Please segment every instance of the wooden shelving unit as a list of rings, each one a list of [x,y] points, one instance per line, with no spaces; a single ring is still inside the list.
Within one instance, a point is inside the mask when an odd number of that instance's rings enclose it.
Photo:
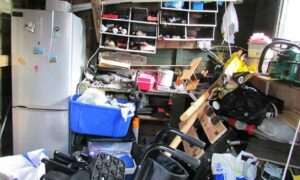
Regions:
[[[214,40],[215,28],[217,24],[217,20],[218,6],[217,2],[212,2],[208,3],[203,1],[203,9],[199,10],[193,9],[193,3],[199,3],[199,1],[185,1],[184,8],[176,8],[164,7],[164,3],[161,1],[161,6],[159,28],[159,40],[172,41],[193,41],[210,40]],[[167,22],[166,17],[174,15],[175,14],[180,15],[184,22],[180,23]],[[174,28],[178,29],[178,34],[172,35],[171,32]]]
[[[217,1],[200,1],[194,0],[186,1],[190,5],[184,9],[170,8],[162,7],[161,2],[167,2],[163,0],[157,1],[148,0],[144,1],[131,1],[126,0],[122,1],[114,1],[92,0],[92,6],[97,38],[98,40],[102,44],[101,48],[110,50],[125,51],[137,53],[149,53],[153,54],[157,51],[147,51],[133,50],[128,47],[130,39],[136,39],[140,41],[145,40],[151,41],[155,43],[155,49],[164,48],[183,48],[192,49],[197,48],[196,41],[210,41],[214,39],[215,29],[217,20],[218,6],[214,9],[206,9],[205,5],[213,3],[217,4]],[[129,33],[128,36],[122,36],[127,39],[127,47],[122,49],[123,48],[116,48],[108,47],[103,45],[103,36],[108,36],[108,34],[100,33],[100,28],[101,24],[106,21],[106,22],[116,22],[114,23],[122,22],[128,24],[127,30],[129,31],[130,29],[129,25],[136,24],[144,24],[149,26],[153,25],[153,26],[157,27],[157,31],[156,36],[148,37],[143,36],[137,37]],[[125,19],[118,19],[102,18],[102,15],[105,10],[107,6],[114,6],[123,9],[130,9],[130,7],[142,7],[146,8],[148,7],[153,11],[159,11],[158,16],[159,18],[159,22],[136,21],[131,18],[131,16]],[[166,11],[184,13],[186,14],[186,18],[188,22],[184,24],[178,23],[165,23],[161,22],[161,13]],[[162,32],[162,27],[169,27],[175,29],[181,28],[185,38],[173,39],[173,37],[162,37],[158,35]],[[197,16],[195,15],[203,16],[207,16],[211,15],[213,18],[211,23],[193,21],[194,18],[190,18],[190,16]],[[204,7],[203,10],[195,10],[191,7],[193,2],[204,2]],[[109,34],[109,36],[115,37],[114,36],[118,37],[118,35]],[[195,37],[187,36],[193,34]],[[196,36],[198,31],[199,37]],[[144,3],[148,5],[140,5]],[[136,2],[132,4],[130,4],[131,2]],[[192,34],[191,32],[196,32],[196,33]],[[235,1],[233,0],[227,0],[230,1]]]
[[[150,2],[167,2],[171,0],[96,0],[100,2],[98,3],[103,5],[106,4],[113,4],[126,3],[130,2],[131,3],[135,3]],[[238,0],[223,0],[221,1],[228,2],[235,2]],[[218,0],[211,0],[209,1],[216,2],[220,0]]]
[[[132,12],[133,8],[130,8],[129,12],[128,19],[123,19],[105,18],[101,18],[101,25],[103,24],[112,23],[123,23],[127,28],[127,33],[125,34],[115,33],[103,31],[102,32],[100,28],[100,42],[101,46],[99,46],[103,49],[122,51],[138,53],[142,53],[155,54],[156,52],[156,47],[158,32],[158,22],[139,21],[132,18]],[[155,29],[155,36],[147,36],[133,35],[132,32],[135,25],[135,29],[140,24],[144,26],[149,26],[149,28]],[[121,38],[126,39],[126,48],[113,47],[104,45],[105,39],[107,38],[116,39]],[[152,50],[148,50],[132,49],[130,45],[131,42],[135,41],[136,40],[137,40],[141,42],[143,41],[151,45],[151,46],[155,48]],[[105,7],[103,4],[101,12],[101,17],[102,17],[103,12],[105,12]],[[159,16],[159,14],[157,14],[157,19]]]

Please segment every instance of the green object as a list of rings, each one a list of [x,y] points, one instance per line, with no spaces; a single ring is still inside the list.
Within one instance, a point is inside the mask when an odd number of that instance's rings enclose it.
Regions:
[[[271,62],[269,69],[269,72],[270,76],[281,80],[292,81],[290,82],[300,83],[300,54],[299,49],[298,49],[294,47],[287,50],[280,55],[278,56],[277,60]]]
[[[265,47],[260,58],[259,67],[259,72],[263,72],[264,71],[273,78],[290,82],[298,84],[300,84],[300,46],[289,41],[285,40],[278,40],[271,43]],[[270,50],[272,50],[275,56],[271,59],[265,58],[266,53]]]

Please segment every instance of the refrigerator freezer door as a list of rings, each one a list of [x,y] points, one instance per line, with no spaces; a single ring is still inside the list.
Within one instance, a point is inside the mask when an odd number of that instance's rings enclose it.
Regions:
[[[12,84],[13,106],[24,106],[29,108],[46,109],[57,109],[64,110],[68,109],[68,98],[70,94],[71,72],[71,56],[72,50],[71,46],[72,34],[72,14],[51,11],[29,10],[14,10],[15,13],[12,13]]]
[[[51,156],[55,149],[65,153],[68,153],[69,130],[68,125],[68,111],[53,111],[37,110],[33,110],[25,108],[12,108],[13,118],[13,150],[14,154],[18,154],[30,151],[41,148],[45,148],[46,152]]]

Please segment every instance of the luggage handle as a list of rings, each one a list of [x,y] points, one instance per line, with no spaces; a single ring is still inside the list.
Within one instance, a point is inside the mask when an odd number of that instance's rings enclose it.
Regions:
[[[194,159],[196,158],[191,157],[184,152],[180,150],[172,148],[163,144],[152,144],[154,145],[150,145],[144,153],[140,165],[144,162],[144,160],[148,157],[149,153],[154,151],[161,150],[165,151],[169,153],[173,156],[183,161],[187,164],[188,164],[193,168],[198,168],[200,165],[201,161],[198,159]]]
[[[44,158],[40,161],[44,163],[46,167],[46,171],[61,169],[61,171],[62,171],[67,174],[70,175],[75,173],[76,171],[73,169],[65,165],[54,161],[49,159]]]
[[[170,128],[166,128],[158,132],[155,137],[154,142],[155,143],[157,143],[163,134],[168,133],[173,133],[179,136],[184,140],[191,144],[199,147],[203,149],[205,147],[206,143],[200,140],[196,139],[195,138],[190,136],[187,134],[185,134],[178,130],[174,128],[168,127]]]
[[[55,161],[59,161],[61,163],[67,164],[76,163],[76,158],[75,158],[71,156],[60,152],[61,151],[55,150],[54,153],[53,160]]]

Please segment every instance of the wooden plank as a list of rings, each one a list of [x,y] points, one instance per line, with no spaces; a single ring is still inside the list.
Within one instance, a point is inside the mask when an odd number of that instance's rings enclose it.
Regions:
[[[291,146],[288,144],[264,140],[256,138],[251,138],[246,149],[247,152],[251,153],[257,157],[259,159],[263,161],[266,161],[285,166],[286,161],[288,157],[289,151]],[[295,146],[294,149],[290,163],[290,167],[298,168],[299,170],[300,166],[300,146]]]
[[[207,137],[211,144],[212,144],[218,140],[227,130],[227,129],[221,121],[214,125],[211,121],[211,119],[217,115],[214,114],[209,117],[205,112],[203,116],[198,118],[205,133]],[[207,108],[211,107],[209,105],[205,107]]]
[[[193,42],[177,41],[168,41],[160,40],[158,41],[157,42],[157,49],[196,49],[197,47],[197,42]]]
[[[199,107],[202,103],[208,99],[210,91],[215,87],[222,81],[222,76],[224,75],[220,75],[220,77],[207,89],[209,90],[205,90],[201,95],[199,99],[194,103],[181,115],[180,120],[182,121],[186,121]]]
[[[193,74],[194,74],[196,69],[197,69],[200,64],[202,60],[202,58],[197,58],[193,59],[190,65],[190,68],[188,70],[184,71],[181,77],[180,76],[180,80],[185,80],[190,79]]]
[[[209,96],[209,92],[205,90],[201,95],[199,99],[195,102],[181,115],[180,120],[183,121],[187,121],[199,108],[208,98]]]
[[[196,146],[192,146],[187,142],[184,140],[183,139],[183,144],[184,150],[187,154],[193,157],[198,159],[199,158],[204,154],[204,150]],[[196,139],[200,140],[195,128],[193,127],[191,127],[189,131],[188,130],[187,134]],[[181,128],[180,126],[179,128]]]
[[[121,68],[130,69],[130,64],[128,63],[121,62],[117,61],[109,60],[101,58],[99,64],[100,67],[112,67]]]
[[[187,121],[182,121],[179,123],[180,129],[181,132],[186,133],[188,132],[195,122],[197,118],[204,114],[204,110],[208,102],[206,102],[202,104],[199,109],[195,112],[194,113]],[[177,148],[180,143],[181,143],[182,139],[178,136],[176,136],[173,140],[170,145],[170,147],[175,148]]]
[[[200,81],[201,80],[189,80],[187,86],[186,84],[186,88],[185,88],[187,91],[194,90],[196,89]]]
[[[289,111],[283,111],[282,113],[278,115],[279,118],[285,122],[291,127],[295,129],[296,129],[300,118],[300,114],[295,112]]]
[[[147,67],[190,67],[190,65],[153,65],[155,64],[151,65],[138,65],[132,64],[131,67],[133,68],[142,67],[140,68]]]
[[[296,112],[300,112],[300,87],[298,86],[294,86],[290,84],[279,81],[272,78],[261,76],[253,76],[255,77],[251,78],[249,82],[254,86],[260,90],[264,92],[268,89],[269,89],[268,94],[277,98],[284,100],[284,109],[287,110]]]
[[[101,6],[101,0],[91,0],[92,8],[93,17],[95,30],[96,33],[96,37],[99,44],[100,42],[100,22]]]
[[[0,67],[5,67],[9,65],[9,56],[7,55],[0,55]]]

